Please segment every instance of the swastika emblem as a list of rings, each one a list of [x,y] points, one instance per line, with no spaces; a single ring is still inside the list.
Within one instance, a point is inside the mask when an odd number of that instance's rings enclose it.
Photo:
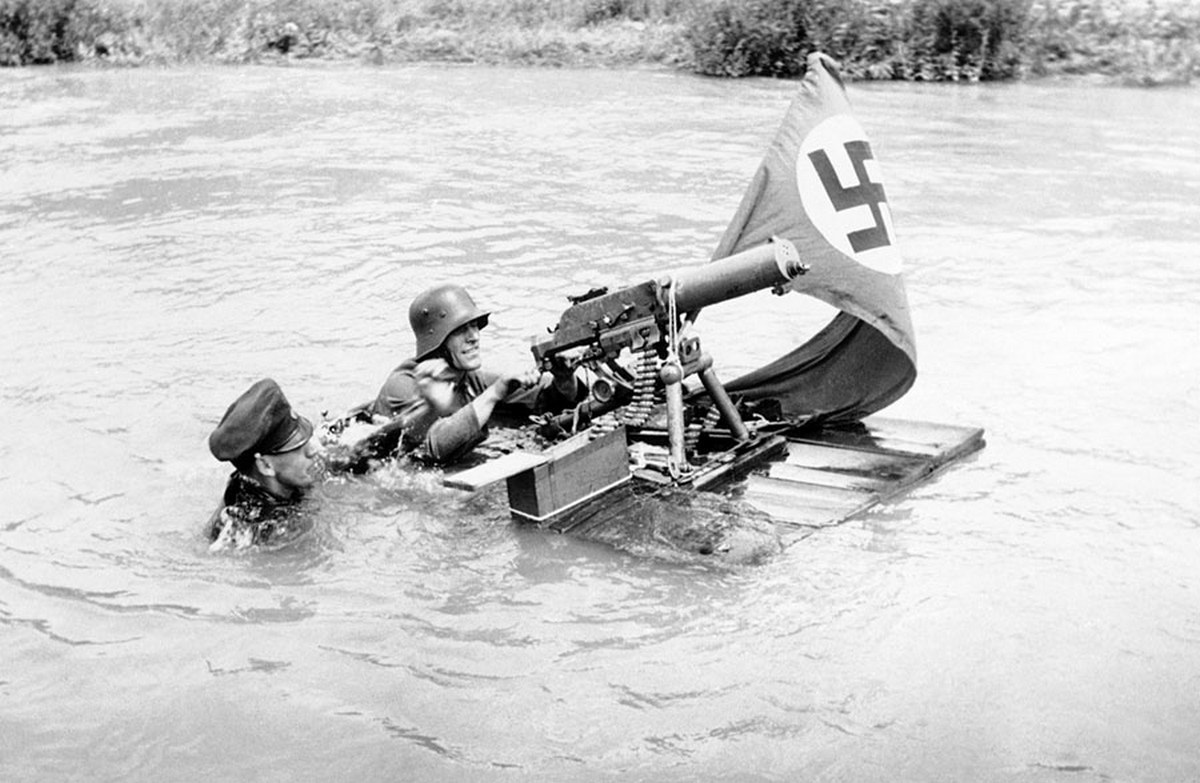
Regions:
[[[863,205],[869,206],[875,224],[869,228],[853,231],[847,235],[854,252],[861,252],[890,244],[890,239],[882,218],[881,205],[886,205],[886,197],[882,184],[871,182],[865,170],[864,161],[874,159],[867,141],[847,141],[843,146],[846,154],[852,164],[858,183],[848,187],[842,186],[825,150],[818,150],[808,154],[809,158],[832,201],[835,210],[840,211]]]
[[[895,244],[890,211],[879,168],[862,128],[851,116],[843,114],[828,118],[812,129],[803,141],[796,162],[797,184],[804,208],[813,224],[827,241],[850,258],[876,271],[895,275],[901,269],[901,257]]]

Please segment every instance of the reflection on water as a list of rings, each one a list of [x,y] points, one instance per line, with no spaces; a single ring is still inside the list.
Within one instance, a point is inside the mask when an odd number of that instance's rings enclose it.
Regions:
[[[345,779],[878,779],[1061,780],[1187,780],[1200,774],[1191,728],[1200,716],[1196,555],[1200,359],[1196,359],[1200,167],[1193,92],[1024,86],[861,86],[850,96],[882,162],[905,257],[922,375],[890,414],[987,427],[989,448],[933,482],[838,528],[823,530],[754,566],[717,569],[701,560],[652,557],[511,524],[500,493],[444,490],[434,473],[390,472],[329,482],[314,497],[320,523],[293,548],[212,557],[202,531],[226,477],[204,448],[208,431],[239,389],[269,374],[310,417],[365,401],[408,350],[406,303],[419,288],[454,277],[496,312],[484,338],[495,363],[525,364],[529,338],[555,321],[568,295],[703,261],[724,228],[793,90],[773,81],[720,82],[662,73],[433,68],[328,68],[11,71],[0,82],[0,395],[6,413],[0,449],[0,721],[4,779]],[[762,294],[752,309],[710,308],[699,326],[725,378],[780,354],[829,315],[817,305],[785,325],[776,316],[788,303]],[[625,522],[649,521],[742,512],[717,500],[712,507],[637,506]]]

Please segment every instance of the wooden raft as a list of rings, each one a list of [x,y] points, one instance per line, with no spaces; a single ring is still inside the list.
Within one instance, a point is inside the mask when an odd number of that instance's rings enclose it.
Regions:
[[[780,454],[761,464],[730,489],[731,495],[770,515],[781,527],[785,539],[807,534],[818,528],[835,525],[907,489],[984,446],[983,429],[869,416],[857,425],[789,431]],[[507,480],[510,508],[515,517],[563,530],[572,529],[579,517],[589,519],[595,515],[580,506],[605,502],[608,492],[625,483],[631,476],[627,460],[627,443],[623,427],[596,440],[581,434],[539,453],[515,452],[445,477],[443,484],[472,492],[502,480]],[[776,437],[764,442],[771,446],[784,439]]]
[[[749,476],[737,493],[743,500],[773,517],[782,525],[802,530],[838,524],[926,479],[944,467],[984,447],[983,429],[871,416],[856,426],[789,433],[786,458],[772,463]]]

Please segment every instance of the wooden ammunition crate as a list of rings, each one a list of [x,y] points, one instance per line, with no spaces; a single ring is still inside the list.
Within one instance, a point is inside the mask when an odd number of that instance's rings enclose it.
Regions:
[[[508,477],[507,487],[510,509],[517,518],[544,524],[561,514],[628,481],[631,476],[628,459],[628,445],[624,426],[590,441],[586,432],[571,438],[546,450],[542,455],[546,461]]]

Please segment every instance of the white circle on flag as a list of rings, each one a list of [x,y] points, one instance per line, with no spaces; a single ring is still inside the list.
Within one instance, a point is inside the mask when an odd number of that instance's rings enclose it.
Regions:
[[[873,157],[864,129],[851,115],[837,114],[824,120],[811,129],[801,144],[795,165],[798,190],[802,204],[812,223],[828,242],[850,258],[875,271],[887,274],[899,274],[902,267],[902,257],[897,246],[889,207],[884,194],[880,167]]]

